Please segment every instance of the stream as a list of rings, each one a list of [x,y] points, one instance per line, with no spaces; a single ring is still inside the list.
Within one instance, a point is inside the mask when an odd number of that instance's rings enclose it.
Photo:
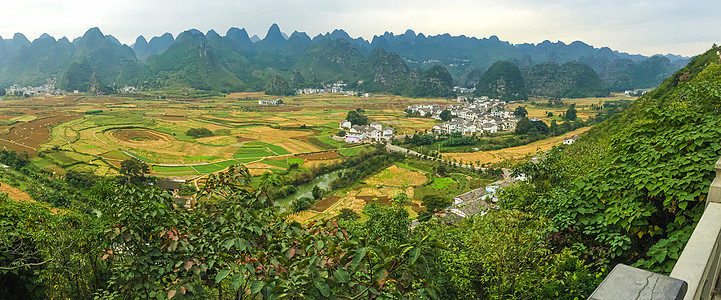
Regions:
[[[299,198],[305,197],[312,198],[312,190],[317,184],[321,189],[326,190],[328,189],[330,184],[333,180],[337,179],[339,175],[343,170],[337,170],[326,174],[321,175],[317,177],[310,182],[297,186],[297,191],[294,193],[282,198],[276,200],[275,203],[276,206],[281,206],[283,210],[290,208],[292,201]]]

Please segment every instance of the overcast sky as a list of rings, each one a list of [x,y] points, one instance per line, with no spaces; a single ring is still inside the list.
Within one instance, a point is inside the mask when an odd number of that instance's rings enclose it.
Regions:
[[[570,43],[579,40],[597,47],[607,46],[615,50],[646,55],[670,53],[691,56],[707,50],[712,44],[721,42],[720,18],[721,0],[707,0],[672,1],[664,0],[568,0],[552,1],[530,0],[467,0],[425,0],[403,1],[381,0],[202,0],[5,0],[0,9],[0,36],[10,39],[15,32],[23,32],[31,41],[45,32],[57,38],[65,36],[71,39],[80,36],[90,27],[98,27],[106,34],[111,34],[124,43],[131,44],[139,34],[147,38],[169,32],[175,36],[184,30],[195,28],[205,32],[213,28],[222,35],[231,27],[246,28],[251,36],[257,33],[262,39],[271,23],[277,23],[283,32],[303,31],[312,37],[341,27],[353,37],[361,36],[368,39],[388,31],[400,34],[409,29],[428,35],[443,34],[474,36],[480,38],[495,35],[501,39],[513,43],[537,43],[546,40]]]

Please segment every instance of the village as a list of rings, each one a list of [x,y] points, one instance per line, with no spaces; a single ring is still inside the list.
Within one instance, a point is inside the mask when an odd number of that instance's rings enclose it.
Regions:
[[[435,125],[432,129],[434,134],[447,134],[460,133],[464,135],[470,135],[487,133],[492,134],[501,131],[509,132],[514,130],[518,121],[513,111],[506,110],[506,102],[495,99],[490,99],[484,96],[479,98],[469,98],[462,96],[457,98],[458,103],[443,107],[438,104],[425,104],[408,106],[407,113],[414,114],[420,116],[433,118],[439,120],[445,119],[445,122]],[[450,120],[447,116],[443,116],[445,110],[450,113]]]

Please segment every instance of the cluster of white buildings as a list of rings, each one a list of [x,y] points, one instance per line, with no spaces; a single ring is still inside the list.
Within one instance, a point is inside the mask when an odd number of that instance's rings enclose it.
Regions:
[[[296,95],[311,94],[335,93],[344,93],[344,88],[348,85],[342,81],[339,81],[332,84],[326,85],[322,88],[305,88],[296,90]]]
[[[123,87],[118,89],[118,93],[125,94],[130,93],[134,93],[138,91],[138,88],[137,88],[133,86],[125,86]]]
[[[55,88],[54,84],[50,83],[44,85],[35,87],[28,86],[26,87],[22,87],[16,84],[11,86],[11,87],[6,89],[6,94],[11,95],[17,95],[21,96],[28,95],[26,96],[47,95],[62,95],[63,91]]]
[[[345,91],[344,94],[346,96],[357,96],[366,98],[370,98],[371,96],[371,94],[369,93],[361,93],[354,91]]]
[[[278,99],[262,99],[258,101],[258,104],[261,105],[281,105],[283,104],[283,100],[280,98],[276,98]]]
[[[433,132],[437,134],[445,133],[449,134],[459,132],[465,135],[469,135],[483,133],[495,133],[499,131],[510,131],[514,130],[518,121],[513,112],[509,110],[505,110],[506,106],[506,102],[485,97],[476,99],[471,103],[464,103],[468,100],[459,98],[458,101],[462,104],[456,104],[445,107],[435,104],[412,105],[407,108],[413,112],[417,112],[422,116],[428,116],[440,120],[440,113],[447,109],[453,116],[452,120],[433,126]]]
[[[652,89],[636,89],[632,90],[626,90],[624,93],[626,97],[638,97],[642,96],[651,90]]]
[[[347,120],[340,121],[340,128],[348,130],[345,137],[345,143],[358,143],[366,141],[389,141],[395,134],[395,129],[391,127],[384,127],[378,122],[373,122],[369,125],[353,125]]]
[[[454,91],[460,94],[469,94],[473,93],[476,89],[475,87],[471,88],[467,88],[458,86],[455,86],[454,89]]]

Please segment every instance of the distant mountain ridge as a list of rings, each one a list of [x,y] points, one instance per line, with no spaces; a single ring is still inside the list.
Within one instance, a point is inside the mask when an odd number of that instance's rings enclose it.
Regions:
[[[263,90],[270,80],[279,76],[290,83],[291,88],[318,87],[331,81],[344,80],[353,89],[420,96],[453,96],[447,90],[454,85],[471,87],[477,84],[486,70],[498,61],[507,61],[517,66],[525,76],[529,95],[540,96],[574,95],[563,88],[574,84],[575,78],[563,78],[565,85],[553,83],[554,78],[528,78],[528,74],[544,74],[544,72],[528,72],[535,66],[547,63],[563,64],[577,62],[590,67],[581,72],[561,72],[570,76],[600,77],[605,87],[612,91],[653,87],[686,63],[688,58],[672,55],[647,57],[615,51],[606,47],[596,48],[579,41],[569,44],[545,41],[538,44],[510,44],[495,36],[479,39],[474,37],[443,35],[428,36],[409,30],[398,36],[388,31],[368,41],[362,38],[353,38],[340,28],[311,38],[306,33],[295,31],[288,35],[282,32],[277,24],[272,24],[264,38],[249,35],[245,29],[231,28],[223,36],[212,30],[204,34],[194,29],[182,33],[175,38],[169,33],[147,39],[140,35],[132,46],[122,45],[113,35],[105,35],[96,27],[70,42],[65,38],[57,40],[45,34],[31,43],[23,34],[17,34],[11,39],[0,39],[0,88],[14,84],[38,85],[56,76],[59,88],[86,91],[93,75],[108,88],[131,85],[149,88],[180,86],[229,92]],[[532,81],[551,83],[555,88],[545,89]],[[434,91],[418,86],[431,83],[435,86]],[[429,74],[441,77],[430,80],[424,76]],[[292,73],[300,75],[291,80]]]

